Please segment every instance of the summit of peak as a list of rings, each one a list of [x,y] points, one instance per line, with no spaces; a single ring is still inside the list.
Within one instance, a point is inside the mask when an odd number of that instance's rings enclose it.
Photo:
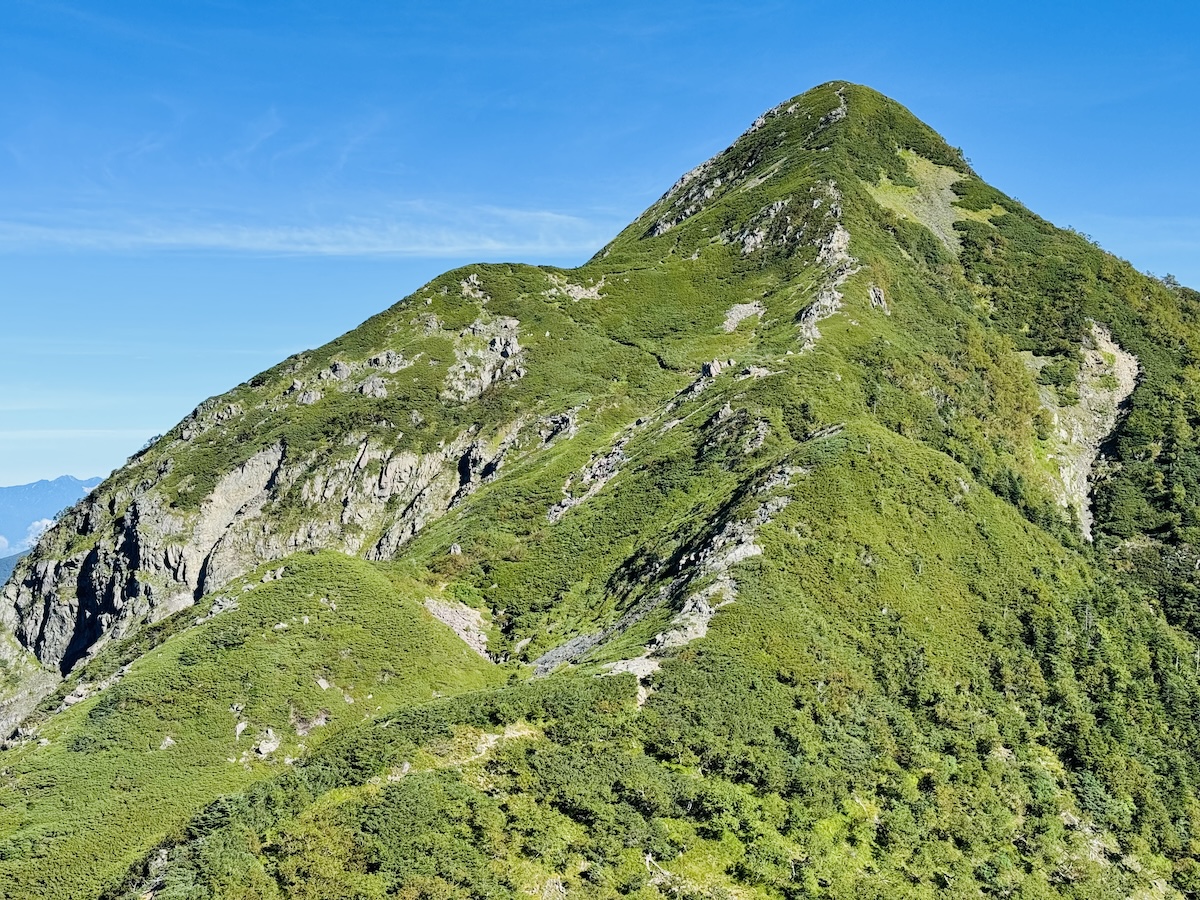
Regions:
[[[837,210],[848,184],[863,184],[869,190],[880,182],[912,187],[917,183],[910,169],[914,157],[938,167],[939,181],[950,183],[975,175],[961,153],[901,104],[868,87],[843,81],[831,81],[788,99],[761,113],[731,145],[687,172],[600,254],[636,253],[644,241],[667,237],[677,249],[692,252],[715,240],[740,243],[747,253],[766,245],[766,232],[779,225],[793,237],[808,231],[815,240],[822,225],[811,219],[829,201],[817,217],[824,220],[831,209]],[[864,201],[867,192],[853,189],[853,203]]]

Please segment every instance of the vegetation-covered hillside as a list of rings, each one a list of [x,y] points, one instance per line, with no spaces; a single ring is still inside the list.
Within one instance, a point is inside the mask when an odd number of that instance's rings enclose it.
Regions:
[[[689,173],[589,263],[575,270],[487,264],[450,272],[328,346],[296,356],[201,407],[60,520],[3,590],[4,719],[17,729],[0,755],[0,897],[138,898],[611,897],[1186,897],[1200,891],[1200,608],[1196,607],[1200,294],[1140,274],[1075,233],[1057,229],[979,179],[959,153],[900,106],[864,87],[832,82],[768,111],[728,150]]]

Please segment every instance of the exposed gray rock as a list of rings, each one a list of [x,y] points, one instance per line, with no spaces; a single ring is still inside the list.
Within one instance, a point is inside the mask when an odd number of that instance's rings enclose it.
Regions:
[[[830,182],[826,187],[826,198],[829,202],[829,215],[836,220],[829,233],[819,241],[817,261],[826,271],[825,281],[818,291],[813,303],[802,312],[798,321],[802,352],[810,350],[820,338],[819,322],[837,313],[843,306],[843,295],[840,290],[850,276],[858,272],[857,260],[849,254],[850,234],[839,221],[841,214],[841,195],[834,183]]]
[[[0,696],[0,739],[12,735],[17,727],[34,709],[41,700],[56,688],[60,680],[57,674],[43,668],[33,654],[18,644],[15,639],[7,635],[0,635],[0,657],[7,665],[5,690]],[[8,746],[9,742],[0,740],[0,747]],[[15,741],[19,742],[23,739],[18,737]]]
[[[635,675],[638,681],[636,701],[638,707],[643,706],[651,694],[650,682],[653,675],[661,667],[661,660],[647,655],[627,659],[623,659],[609,664],[605,667],[609,674],[615,675],[628,673]]]
[[[221,550],[234,519],[251,520],[258,514],[279,468],[283,450],[277,446],[261,452],[224,477],[190,520],[168,509],[150,485],[142,486],[131,500],[124,515],[106,534],[94,520],[99,495],[76,509],[44,538],[37,554],[26,561],[0,595],[0,620],[23,646],[30,648],[44,666],[66,670],[112,637],[120,637],[141,621],[156,621],[193,603],[207,582],[221,581],[229,564]],[[99,535],[93,544],[56,558],[49,554],[74,532]],[[256,565],[241,559],[234,567],[240,575]]]
[[[745,143],[739,140],[732,147],[697,166],[683,175],[653,207],[659,215],[648,231],[647,236],[658,237],[705,209],[713,199],[735,188],[750,189],[762,184],[780,169],[785,160],[779,160],[766,167],[759,167],[761,161],[754,151],[747,152]],[[753,134],[774,119],[795,114],[798,105],[789,103],[778,105],[755,119],[741,137]],[[840,90],[839,95],[844,108],[845,100]]]
[[[508,377],[520,377],[519,357],[521,352],[518,336],[519,321],[513,318],[501,316],[493,318],[481,317],[461,332],[456,342],[455,351],[456,361],[448,373],[442,395],[444,399],[465,402],[475,399],[494,384]]]
[[[388,396],[386,383],[379,375],[372,375],[365,380],[359,387],[359,392],[366,396],[382,399]]]
[[[755,452],[763,447],[767,437],[770,433],[770,424],[764,420],[756,420],[753,431],[746,435],[742,448],[744,452],[748,454]]]
[[[552,522],[558,521],[572,508],[586,501],[597,493],[618,474],[621,464],[626,458],[624,450],[631,438],[627,435],[620,438],[607,453],[594,455],[578,475],[569,477],[563,488],[564,499],[551,507],[546,516]],[[582,492],[576,492],[583,486]]]
[[[417,316],[412,320],[414,325],[418,325],[425,336],[429,336],[439,333],[443,328],[443,324],[437,315],[430,313],[424,313]]]
[[[268,727],[264,731],[260,733],[254,747],[254,752],[261,758],[268,756],[278,750],[281,744],[281,740],[275,733],[272,728]]]
[[[500,470],[508,453],[515,447],[520,435],[521,422],[517,422],[502,431],[493,442],[474,439],[466,432],[440,452],[419,457],[409,454],[397,461],[398,468],[390,469],[386,465],[380,476],[388,475],[389,483],[397,488],[397,493],[389,495],[402,497],[401,513],[366,556],[370,559],[387,559],[395,555],[401,545],[429,522],[445,513]],[[389,485],[382,485],[382,492],[390,489]]]
[[[241,405],[236,403],[227,403],[223,405],[220,398],[212,398],[199,405],[181,424],[181,436],[183,440],[190,441],[210,430],[224,424],[243,412]]]
[[[1138,359],[1117,345],[1106,327],[1092,322],[1090,336],[1081,349],[1084,360],[1075,384],[1078,402],[1070,406],[1060,407],[1054,389],[1044,386],[1039,390],[1042,406],[1050,412],[1054,426],[1054,452],[1051,457],[1059,469],[1059,481],[1054,487],[1060,506],[1075,509],[1084,537],[1091,541],[1093,518],[1091,503],[1091,491],[1102,443],[1115,427],[1125,402],[1136,386],[1139,370]],[[1027,355],[1026,360],[1036,372],[1050,360]]]
[[[561,295],[568,297],[574,302],[586,299],[599,300],[604,296],[601,292],[605,285],[605,277],[601,277],[599,281],[591,285],[580,285],[569,282],[565,276],[550,272],[547,276],[553,286],[543,293],[548,297],[553,297]]]
[[[25,674],[20,686],[0,696],[0,725],[14,725],[54,686],[60,676],[112,640],[188,606],[267,562],[301,550],[330,548],[378,559],[391,558],[405,541],[493,476],[519,438],[520,422],[485,440],[470,429],[430,453],[419,454],[358,436],[352,455],[337,451],[287,461],[280,445],[261,451],[223,477],[195,512],[183,513],[168,506],[152,479],[140,483],[120,501],[103,489],[65,517],[43,540],[37,553],[23,561],[0,595],[0,624],[17,640],[10,654]],[[288,530],[269,527],[271,503],[293,488],[306,508],[299,524]],[[224,594],[201,621],[237,604]],[[76,533],[90,536],[77,550],[70,549]],[[111,504],[124,503],[124,514],[112,519]],[[27,648],[43,669],[25,659],[22,648]]]
[[[463,297],[476,299],[486,304],[490,298],[483,290],[481,282],[477,274],[472,273],[459,283]]]
[[[764,367],[751,365],[744,368],[738,375],[739,379],[746,378],[762,378],[774,374],[772,371]]]
[[[868,289],[869,297],[871,304],[873,308],[881,309],[885,315],[890,315],[891,311],[885,297],[883,290],[874,284],[871,284]]]
[[[565,412],[544,417],[540,420],[538,429],[541,447],[548,447],[561,437],[572,438],[577,432],[577,419],[578,409],[573,409]]]
[[[716,190],[721,184],[721,180],[718,176],[712,183],[706,183],[705,179],[714,168],[719,157],[714,157],[690,170],[682,176],[663,197],[659,204],[664,204],[672,200],[668,213],[657,220],[652,227],[650,232],[653,237],[661,236],[702,209],[708,200],[712,199]]]
[[[268,583],[282,579],[286,571],[285,567],[279,567],[279,568],[267,571],[261,578],[261,583]]]
[[[818,126],[818,130],[824,129],[845,119],[848,113],[848,106],[843,88],[838,88],[836,92],[840,104],[820,119]]]
[[[109,676],[93,684],[81,680],[63,700],[58,709],[59,712],[102,692],[118,682],[129,672],[131,665],[126,664]]]
[[[330,711],[322,708],[314,717],[306,718],[293,709],[290,713],[289,720],[299,737],[307,736],[314,728],[323,727],[330,721]],[[322,690],[328,689],[329,684],[322,679],[318,681],[324,683]]]
[[[802,235],[803,228],[793,222],[792,217],[784,213],[791,205],[791,199],[774,201],[758,212],[735,234],[730,237],[730,241],[741,245],[743,255],[747,256],[769,245],[784,247]]]
[[[367,360],[367,365],[373,368],[381,369],[386,372],[394,374],[411,366],[414,361],[406,359],[401,353],[390,349]]]
[[[723,330],[728,333],[735,331],[741,322],[752,317],[760,317],[765,313],[765,309],[759,301],[734,305],[727,312],[723,326]]]
[[[351,365],[343,361],[336,361],[327,369],[321,372],[317,377],[323,380],[327,380],[344,381],[350,378],[354,371]]]
[[[482,613],[459,602],[449,602],[427,597],[424,606],[434,617],[451,628],[458,637],[474,652],[485,659],[490,659],[487,649],[487,637]]]
[[[680,559],[679,572],[668,584],[636,604],[615,623],[601,631],[577,636],[544,654],[534,662],[535,675],[547,675],[563,664],[579,661],[597,647],[618,636],[665,604],[674,602],[682,604],[668,630],[656,636],[639,657],[614,664],[610,671],[631,671],[648,678],[657,668],[657,664],[637,660],[654,660],[671,650],[703,636],[716,610],[735,599],[737,586],[729,571],[732,567],[762,553],[762,549],[756,542],[758,531],[791,502],[786,493],[795,477],[807,474],[804,468],[784,466],[770,475],[758,490],[767,497],[748,519],[728,521],[722,529]]]

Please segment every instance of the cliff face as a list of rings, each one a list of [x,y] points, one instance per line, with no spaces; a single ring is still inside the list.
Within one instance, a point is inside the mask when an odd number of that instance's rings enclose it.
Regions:
[[[485,476],[498,468],[521,431],[511,425],[489,443],[468,428],[431,453],[411,452],[381,439],[353,433],[343,437],[336,455],[310,454],[298,460],[288,459],[280,443],[261,450],[223,474],[194,511],[174,509],[159,483],[149,480],[111,494],[106,488],[67,516],[3,592],[2,622],[46,666],[66,672],[98,646],[179,611],[262,564],[303,550],[334,549],[372,559],[390,559],[415,532],[462,501]],[[161,451],[169,468],[173,453],[187,453],[186,441],[177,440]],[[281,523],[278,514],[285,500],[299,498],[298,507]]]

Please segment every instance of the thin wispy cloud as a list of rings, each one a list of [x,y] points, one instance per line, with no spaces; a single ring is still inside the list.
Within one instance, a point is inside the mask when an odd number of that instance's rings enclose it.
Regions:
[[[129,43],[151,45],[175,51],[192,51],[192,45],[161,29],[150,28],[142,24],[133,24],[131,19],[102,14],[75,4],[61,3],[50,3],[40,0],[36,4],[28,3],[22,5],[34,6],[42,13],[55,16],[61,21],[71,21],[97,33]]]
[[[226,156],[225,161],[236,167],[243,167],[249,159],[265,144],[272,138],[283,130],[285,124],[275,108],[270,108],[267,113],[250,124],[247,130],[247,135],[242,144]]]
[[[0,252],[56,248],[86,251],[202,251],[278,255],[351,256],[419,256],[448,257],[501,254],[563,256],[595,251],[612,236],[614,224],[546,211],[486,207],[458,208],[434,204],[398,203],[396,214],[303,224],[217,221],[183,221],[105,216],[103,223],[87,224],[38,220],[0,219]]]
[[[143,437],[155,432],[151,426],[147,428],[98,429],[78,428],[40,429],[0,429],[0,441],[60,439],[95,438],[130,438]]]
[[[341,143],[338,149],[338,157],[334,167],[334,172],[341,172],[345,167],[351,156],[356,150],[384,128],[387,123],[387,116],[379,112],[367,122],[353,129]]]
[[[19,551],[31,548],[36,544],[38,540],[48,529],[54,525],[54,519],[44,518],[33,522],[27,528],[25,538],[15,549]]]

